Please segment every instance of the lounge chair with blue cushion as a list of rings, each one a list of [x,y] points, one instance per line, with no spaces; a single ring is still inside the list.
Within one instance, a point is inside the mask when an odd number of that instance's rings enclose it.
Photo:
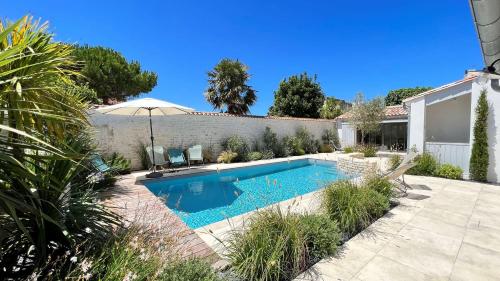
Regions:
[[[166,166],[168,163],[168,162],[165,158],[164,151],[164,147],[162,146],[156,146],[155,144],[154,149],[154,158],[155,166],[160,167]],[[153,149],[149,145],[146,149],[151,165],[151,170],[153,167],[152,168],[153,163]]]
[[[187,151],[189,165],[191,165],[191,162],[194,161],[201,161],[204,165],[203,159],[202,146],[200,145],[193,145],[189,147]]]
[[[90,157],[90,162],[92,166],[96,171],[97,172],[102,174],[107,173],[111,173],[116,172],[113,168],[108,165],[99,154],[92,154]]]
[[[171,148],[167,149],[167,151],[168,156],[170,165],[172,167],[180,166],[186,164],[187,164],[184,154],[182,149],[174,148]]]

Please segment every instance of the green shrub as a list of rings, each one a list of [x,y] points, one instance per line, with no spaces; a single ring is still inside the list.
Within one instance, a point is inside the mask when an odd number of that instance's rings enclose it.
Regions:
[[[309,260],[308,264],[312,264],[323,258],[333,255],[337,251],[337,247],[340,242],[340,232],[337,223],[329,218],[327,215],[308,214],[301,217],[300,222],[301,228],[304,232]]]
[[[250,152],[247,156],[248,160],[253,161],[260,160],[262,159],[263,155],[261,152],[255,151],[254,152]]]
[[[286,155],[286,156],[297,155],[303,155],[307,152],[303,149],[301,140],[296,137],[292,137],[288,136],[283,138],[283,142],[285,147]]]
[[[386,178],[375,175],[374,175],[367,177],[363,184],[364,187],[374,190],[388,198],[392,196],[394,189],[394,184],[392,183]]]
[[[451,179],[462,179],[463,170],[459,167],[451,164],[442,164],[444,165],[440,165],[435,173],[435,176],[440,177]]]
[[[487,92],[484,88],[481,92],[475,112],[476,114],[476,118],[473,131],[473,143],[470,161],[470,173],[471,179],[486,182],[487,180],[488,167],[489,163],[488,140],[487,130],[488,110]]]
[[[284,136],[281,142],[283,149],[283,156],[286,157],[293,155],[294,155],[295,151],[294,141],[294,137],[292,136]]]
[[[317,153],[318,151],[319,142],[315,141],[313,135],[309,133],[309,131],[304,127],[299,127],[296,132],[295,137],[297,143],[296,146],[296,151],[298,155]],[[304,153],[298,153],[298,151],[304,151]]]
[[[344,153],[348,153],[346,154],[350,153],[353,153],[354,152],[354,148],[352,147],[345,147],[344,149]]]
[[[362,153],[363,153],[364,157],[376,157],[376,154],[377,150],[375,146],[367,145],[362,145],[364,146],[360,146],[357,150]]]
[[[222,163],[232,163],[233,161],[238,155],[237,153],[230,151],[222,151],[218,157],[217,160],[217,162]]]
[[[127,159],[122,155],[116,152],[114,152],[109,156],[105,157],[105,160],[108,165],[114,170],[118,173],[122,175],[124,174],[128,174],[132,171],[130,167],[131,161]]]
[[[340,143],[337,129],[336,128],[332,128],[324,131],[322,137],[323,143],[326,144],[333,145],[338,148],[340,147]]]
[[[414,175],[429,176],[433,176],[435,173],[438,167],[438,163],[434,156],[428,153],[424,153],[422,154],[417,156],[414,161],[417,164],[406,172],[408,174]]]
[[[383,215],[385,211],[389,209],[389,199],[385,196],[372,189],[368,188],[360,187],[348,181],[339,181],[332,184],[325,189],[323,193],[323,207],[330,218],[337,221],[340,229],[346,237],[351,237],[368,226],[373,221]]]
[[[390,170],[394,170],[401,164],[402,160],[401,156],[397,154],[395,154],[391,156],[389,160]]]
[[[336,223],[332,222],[327,216],[315,215],[302,215],[282,212],[279,208],[259,212],[251,217],[244,231],[238,231],[233,233],[228,242],[228,258],[232,265],[233,271],[244,280],[291,280],[299,273],[306,269],[311,263],[329,255],[334,254],[340,237]]]
[[[269,150],[265,150],[261,152],[262,157],[260,158],[263,159],[273,159],[275,157],[275,153],[274,155],[273,151]]]
[[[331,145],[327,144],[322,144],[320,147],[319,152],[324,153],[330,153],[334,151]]]
[[[246,158],[249,151],[249,149],[248,145],[243,138],[239,137],[241,136],[234,135],[225,140],[223,143],[224,150],[235,152],[237,154],[234,160],[235,162],[246,161]]]
[[[266,127],[263,136],[263,150],[266,151],[272,151],[274,155],[280,155],[281,151],[282,150],[276,133],[272,131],[270,127]]]

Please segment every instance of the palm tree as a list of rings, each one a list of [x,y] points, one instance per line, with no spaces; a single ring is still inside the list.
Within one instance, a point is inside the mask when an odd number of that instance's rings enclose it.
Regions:
[[[18,277],[24,273],[42,265],[48,255],[70,251],[78,244],[92,236],[105,235],[107,226],[114,223],[114,216],[94,203],[96,198],[84,176],[87,168],[83,164],[87,160],[85,153],[90,150],[89,141],[85,136],[88,125],[86,114],[87,105],[82,102],[83,98],[65,90],[71,75],[79,75],[74,70],[76,65],[71,56],[71,46],[52,41],[52,35],[46,32],[47,25],[34,21],[29,17],[24,17],[16,22],[0,22],[0,265],[8,271],[1,273]],[[94,231],[92,235],[85,234],[83,230],[86,226]],[[17,271],[12,271],[13,266],[17,267]]]
[[[247,71],[248,67],[237,60],[223,59],[215,66],[214,70],[208,72],[208,88],[205,93],[206,100],[214,106],[214,109],[224,110],[228,113],[241,115],[242,114],[247,114],[250,112],[249,107],[253,105],[256,101],[256,91],[252,89],[252,87],[246,84],[250,76]]]

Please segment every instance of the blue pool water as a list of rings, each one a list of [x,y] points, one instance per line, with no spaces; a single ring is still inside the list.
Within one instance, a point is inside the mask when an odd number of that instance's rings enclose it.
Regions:
[[[275,203],[320,189],[330,182],[340,179],[344,179],[348,176],[336,169],[336,162],[307,159],[299,160],[225,170],[218,172],[213,172],[145,182],[146,187],[156,195],[165,198],[167,206],[171,209],[191,228],[197,228],[251,211]]]

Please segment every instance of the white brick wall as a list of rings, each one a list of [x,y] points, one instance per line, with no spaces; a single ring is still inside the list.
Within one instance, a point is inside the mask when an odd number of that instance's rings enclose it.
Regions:
[[[252,117],[197,115],[188,115],[160,116],[153,116],[153,127],[155,139],[155,144],[162,145],[166,147],[186,147],[192,144],[201,144],[205,146],[212,144],[216,154],[221,150],[220,142],[230,136],[235,134],[245,138],[251,148],[254,140],[260,140],[267,125],[281,138],[287,135],[293,135],[298,127],[305,126],[317,139],[321,139],[324,130],[334,128],[336,123],[331,120],[299,119],[284,118],[280,119],[257,117]],[[148,117],[138,116],[128,116],[104,115],[93,111],[90,118],[95,130],[95,136],[100,150],[105,153],[119,152],[132,161],[133,168],[139,168],[139,159],[136,151],[139,141],[150,144],[149,124]]]

